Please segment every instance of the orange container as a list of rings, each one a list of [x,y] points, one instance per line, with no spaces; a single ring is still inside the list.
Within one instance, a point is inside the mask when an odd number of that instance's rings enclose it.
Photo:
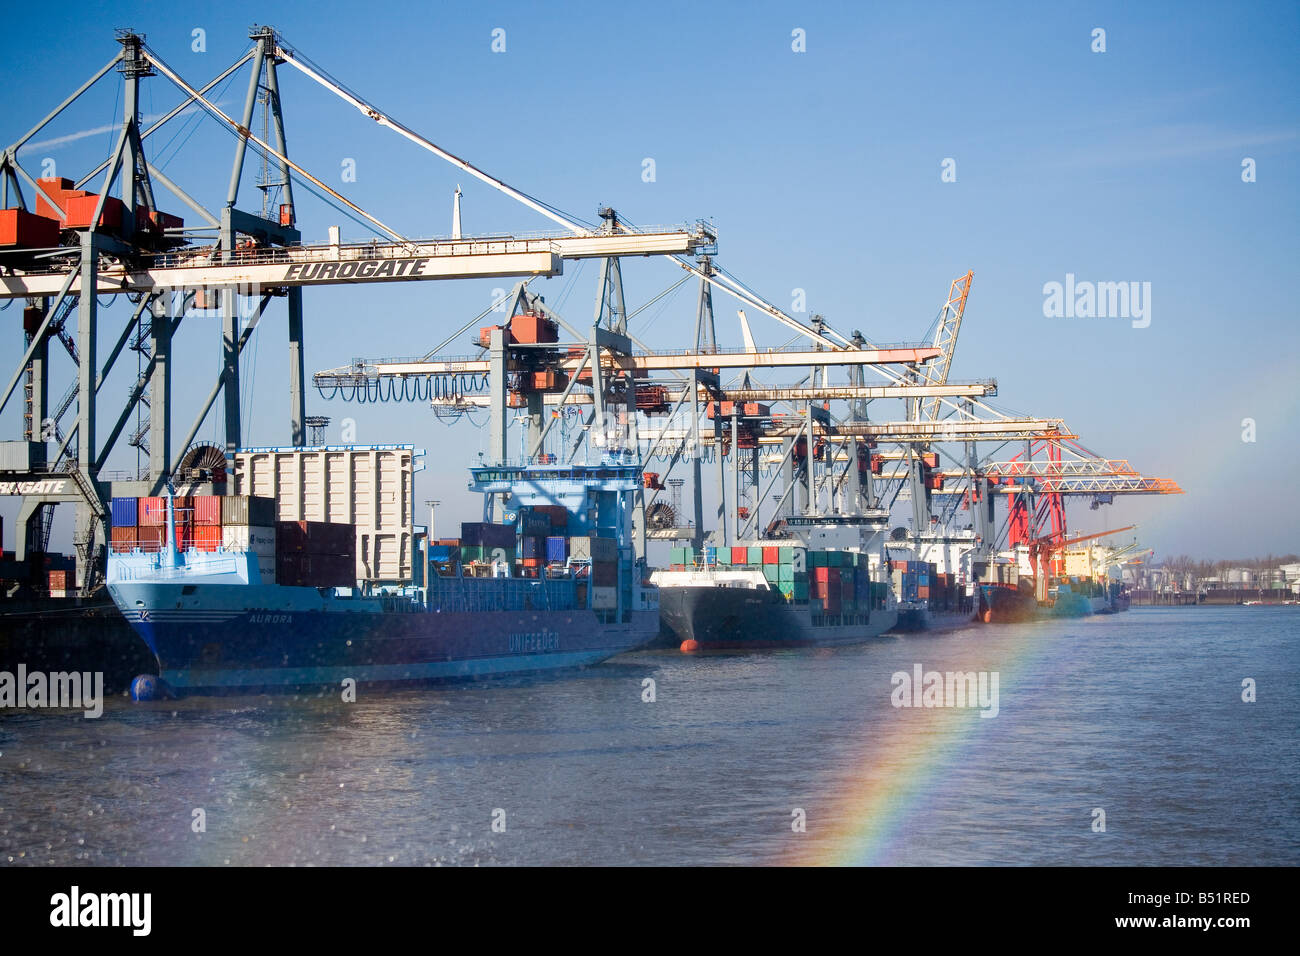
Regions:
[[[215,552],[222,546],[222,529],[220,525],[197,525],[192,530],[193,547],[200,551]]]
[[[133,526],[127,527],[113,526],[110,532],[110,550],[117,553],[128,552],[136,548],[139,539],[137,528]]]
[[[89,194],[81,197],[68,195],[66,199],[67,228],[89,228],[100,197],[96,194]],[[108,231],[121,231],[125,207],[121,200],[109,195],[106,200],[98,223],[99,227]]]
[[[744,546],[739,547],[733,546],[731,549],[731,563],[734,565],[748,565],[748,548]]]
[[[763,563],[766,565],[779,563],[779,548],[775,547],[763,547]]]
[[[510,321],[510,330],[512,338],[516,341],[522,343],[552,343],[558,341],[557,329],[554,323],[539,314],[529,312],[513,316]]]
[[[58,220],[34,214],[21,209],[13,208],[0,210],[0,247],[13,247],[37,249],[53,247],[59,245],[60,225]]]

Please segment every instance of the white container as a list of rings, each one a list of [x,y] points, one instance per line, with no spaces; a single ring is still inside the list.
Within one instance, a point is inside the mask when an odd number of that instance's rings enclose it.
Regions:
[[[590,592],[590,605],[592,609],[601,610],[611,610],[617,608],[617,587],[591,587]]]
[[[357,580],[403,582],[412,580],[414,447],[407,445],[363,446],[351,445],[304,448],[266,448],[239,450],[235,455],[235,493],[271,497],[277,501],[277,520],[330,522],[355,525],[357,540]]]

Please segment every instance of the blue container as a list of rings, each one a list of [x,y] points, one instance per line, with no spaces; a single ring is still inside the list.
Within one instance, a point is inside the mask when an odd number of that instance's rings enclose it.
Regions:
[[[546,555],[548,563],[559,563],[567,560],[567,538],[560,536],[551,536],[546,539]]]
[[[716,547],[710,546],[706,546],[703,550],[703,559],[706,566],[717,565],[717,551]]]
[[[111,523],[113,527],[136,527],[138,522],[138,500],[134,497],[116,497],[111,500]]]
[[[542,557],[544,546],[540,538],[532,536],[527,536],[522,539],[522,556],[526,559],[536,559]]]

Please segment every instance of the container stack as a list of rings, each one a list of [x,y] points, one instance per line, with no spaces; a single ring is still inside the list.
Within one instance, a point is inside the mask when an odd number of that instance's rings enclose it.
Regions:
[[[250,551],[256,554],[262,584],[277,583],[277,538],[276,505],[274,499],[246,495],[224,496],[219,499],[220,541],[223,548],[229,551]]]
[[[590,561],[590,605],[592,609],[613,609],[617,607],[617,594],[619,585],[617,544],[614,539],[594,536],[576,536],[569,539],[569,550],[572,561]]]
[[[483,522],[471,523],[462,523],[460,541],[461,559],[464,564],[474,564],[481,563],[489,565],[496,561],[503,561],[512,567],[516,561],[516,534],[514,525],[503,525]]]
[[[356,585],[356,535],[354,526],[336,523],[304,521],[284,521],[276,523],[276,583],[288,586],[333,587],[350,587]]]

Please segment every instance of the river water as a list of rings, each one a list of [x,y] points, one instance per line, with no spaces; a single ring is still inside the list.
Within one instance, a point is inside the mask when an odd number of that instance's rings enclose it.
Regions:
[[[582,672],[539,678],[377,693],[361,688],[357,701],[291,695],[202,699],[138,704],[114,697],[96,721],[65,712],[0,710],[0,864],[405,865],[474,864],[1300,864],[1300,607],[1135,608],[1127,614],[899,637],[833,650],[689,656],[673,651],[635,652]],[[924,671],[974,672],[997,677],[997,716],[982,717],[980,707],[901,707],[892,675]],[[1254,681],[1254,702],[1243,701],[1243,681]]]

